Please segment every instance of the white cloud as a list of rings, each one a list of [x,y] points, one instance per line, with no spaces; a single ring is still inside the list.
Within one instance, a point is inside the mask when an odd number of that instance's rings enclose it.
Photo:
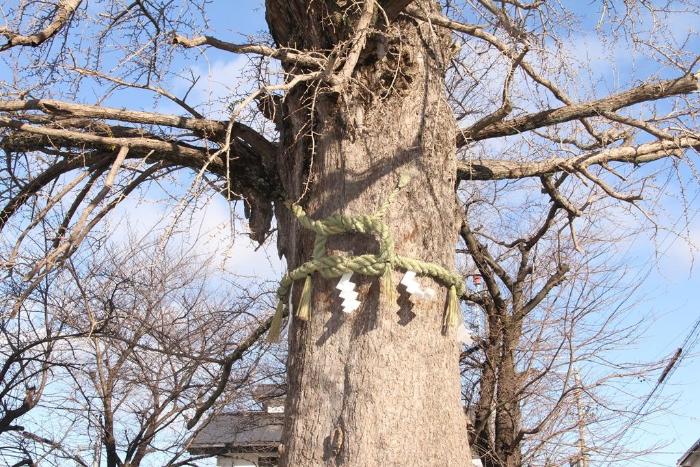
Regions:
[[[247,223],[243,217],[241,204],[235,206],[220,196],[210,193],[200,195],[196,200],[183,205],[181,199],[186,197],[183,190],[179,193],[164,193],[156,188],[152,188],[142,196],[125,199],[106,223],[105,230],[110,232],[110,239],[118,244],[123,244],[136,238],[162,242],[204,258],[211,258],[214,266],[226,273],[259,277],[263,279],[277,279],[284,267],[282,263],[277,257],[273,242],[269,241],[261,248],[248,236]]]
[[[241,96],[252,91],[256,84],[244,78],[243,74],[248,63],[248,58],[241,55],[235,55],[230,58],[194,64],[180,73],[181,78],[174,81],[171,85],[171,92],[179,97],[187,94],[187,102],[209,118],[222,119],[227,118],[229,104]],[[182,109],[170,101],[162,101],[158,111],[182,113]],[[191,77],[198,79],[195,85],[191,85]]]
[[[201,103],[209,110],[208,115],[215,117],[223,117],[227,114],[226,107],[231,100],[232,96],[251,92],[253,87],[240,76],[249,60],[244,56],[236,56],[232,60],[224,61],[214,61],[205,69],[198,67],[193,67],[191,72],[206,79],[200,80],[193,89],[193,98],[195,102]]]
[[[690,230],[686,238],[674,238],[662,253],[659,268],[661,274],[671,280],[682,280],[689,279],[693,276],[697,275],[695,262],[700,252],[700,225]]]

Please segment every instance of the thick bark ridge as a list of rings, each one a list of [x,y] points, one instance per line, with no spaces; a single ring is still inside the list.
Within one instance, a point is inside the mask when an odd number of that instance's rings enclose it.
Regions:
[[[444,335],[442,325],[447,289],[425,277],[421,282],[438,290],[437,301],[412,303],[400,283],[401,272],[394,272],[395,301],[388,301],[378,279],[354,275],[363,306],[349,316],[342,312],[335,281],[314,275],[311,315],[309,321],[294,320],[291,330],[288,368],[289,382],[283,465],[299,467],[327,465],[362,466],[401,466],[414,463],[445,466],[471,466],[466,417],[460,403],[458,348],[451,331]],[[412,178],[388,211],[386,220],[395,238],[397,253],[453,267],[457,229],[455,194],[455,123],[444,96],[444,72],[450,40],[424,24],[420,26],[407,17],[400,17],[380,33],[371,33],[351,80],[341,90],[325,91],[312,84],[294,89],[285,99],[279,165],[280,177],[291,200],[301,197],[308,176],[310,182],[301,202],[312,217],[318,219],[340,212],[352,215],[373,213],[386,199],[403,172]],[[335,46],[342,38],[343,24],[329,24],[336,17],[344,24],[355,16],[328,10],[329,2],[286,2],[267,0],[268,21],[277,43],[321,49]],[[277,209],[281,249],[292,268],[311,257],[313,235],[300,229],[283,207]],[[377,249],[376,239],[358,235],[346,235],[329,239],[329,254],[360,254]],[[293,303],[297,302],[302,283],[297,283]],[[301,29],[304,37],[294,35]]]

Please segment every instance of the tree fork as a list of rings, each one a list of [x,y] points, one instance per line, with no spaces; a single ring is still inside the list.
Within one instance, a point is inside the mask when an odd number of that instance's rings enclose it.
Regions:
[[[411,176],[411,182],[403,189],[385,217],[395,239],[397,252],[452,268],[458,228],[454,188],[456,168],[455,123],[444,95],[444,75],[451,43],[448,34],[437,33],[426,24],[400,17],[387,26],[377,13],[364,48],[348,80],[328,91],[311,84],[296,88],[285,98],[279,160],[280,177],[292,202],[300,198],[311,218],[319,219],[338,212],[353,215],[375,212],[396,184],[401,173]],[[467,420],[460,403],[458,348],[451,331],[445,333],[441,324],[448,291],[437,284],[431,285],[440,291],[437,301],[412,303],[401,286],[391,302],[375,278],[356,277],[362,307],[351,315],[342,314],[335,282],[314,275],[309,321],[293,320],[289,346],[289,382],[283,466],[344,465],[348,466],[405,465],[408,459],[419,459],[428,465],[471,466],[467,435]],[[267,1],[268,23],[279,46],[284,47],[301,40],[306,49],[352,42],[352,38],[334,36],[342,26],[327,23],[335,16],[319,3]],[[290,270],[309,259],[313,248],[313,236],[300,228],[285,209],[278,207],[280,250],[286,254]],[[330,239],[327,251],[333,254],[360,254],[377,248],[373,239],[353,234]],[[302,20],[299,30],[309,31],[303,38],[290,36],[289,21]],[[348,16],[357,22],[362,13],[348,8]],[[374,41],[381,41],[387,53],[376,53]],[[292,301],[297,304],[302,283],[298,283]],[[394,272],[393,284],[399,284],[399,272]],[[418,2],[426,8],[435,8],[430,2]],[[368,33],[347,28],[347,34]],[[371,34],[382,28],[378,38]]]

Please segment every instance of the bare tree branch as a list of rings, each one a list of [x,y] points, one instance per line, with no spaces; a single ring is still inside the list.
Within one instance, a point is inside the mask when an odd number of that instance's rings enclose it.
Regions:
[[[265,56],[277,59],[284,62],[296,63],[300,65],[317,69],[323,68],[326,59],[321,55],[316,53],[303,53],[297,50],[289,48],[275,48],[259,44],[236,44],[224,41],[211,36],[202,36],[191,38],[184,37],[178,34],[174,34],[172,39],[173,43],[188,48],[203,46],[210,46],[222,50],[234,53],[247,54],[253,54]]]
[[[80,5],[82,0],[60,0],[55,10],[57,10],[52,22],[42,30],[34,34],[28,35],[23,35],[17,32],[12,31],[6,27],[0,27],[0,35],[7,37],[7,42],[0,46],[0,52],[1,52],[16,46],[26,46],[37,47],[52,37],[62,29],[69,21],[75,11]]]
[[[464,129],[458,136],[458,146],[463,146],[471,141],[476,141],[498,137],[512,135],[539,128],[589,117],[597,116],[636,104],[694,92],[700,89],[697,75],[689,74],[678,78],[654,83],[646,83],[634,88],[596,100],[577,104],[573,104],[521,116],[502,122],[496,122],[481,128],[475,125],[471,128]]]
[[[466,180],[495,180],[516,179],[539,176],[562,171],[573,172],[595,165],[601,165],[611,162],[622,162],[634,164],[642,164],[670,157],[681,157],[686,149],[700,150],[700,138],[692,137],[683,137],[672,141],[658,141],[637,146],[627,146],[603,150],[575,157],[567,158],[558,157],[534,162],[520,162],[508,160],[487,160],[459,161],[457,170],[459,179]]]
[[[275,316],[271,316],[264,321],[242,342],[238,346],[235,351],[226,357],[222,368],[222,372],[219,378],[216,386],[208,398],[203,403],[198,406],[192,418],[187,423],[187,428],[192,429],[199,421],[204,414],[214,405],[225,389],[229,381],[229,378],[233,364],[240,360],[260,339],[269,329]]]
[[[190,130],[212,137],[223,134],[226,130],[226,123],[218,121],[198,118],[181,117],[174,115],[150,112],[136,111],[105,107],[80,104],[48,99],[36,99],[32,100],[20,100],[0,101],[0,112],[40,111],[48,115],[94,118],[144,124],[161,125]]]
[[[5,117],[0,117],[0,127],[4,127],[21,132],[66,140],[76,143],[84,143],[93,144],[99,147],[109,147],[113,146],[120,147],[136,148],[144,150],[164,152],[177,157],[194,161],[204,162],[208,160],[207,150],[203,148],[197,148],[172,141],[166,141],[144,137],[113,137],[96,135],[88,133],[33,125],[17,120],[10,119]],[[215,166],[224,167],[223,161],[217,157],[211,163]]]
[[[559,192],[554,184],[551,179],[551,175],[547,174],[540,176],[541,181],[545,190],[550,196],[552,200],[568,212],[573,216],[578,216],[582,215],[582,211],[576,207]]]

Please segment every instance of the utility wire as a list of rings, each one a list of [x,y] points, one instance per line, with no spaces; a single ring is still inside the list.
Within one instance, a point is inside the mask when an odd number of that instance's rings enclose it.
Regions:
[[[623,429],[615,444],[605,457],[602,462],[606,462],[609,457],[613,454],[627,432],[636,422],[643,412],[645,407],[656,393],[672,375],[685,357],[690,354],[692,350],[700,341],[700,317],[695,322],[692,328],[665,367],[651,391],[645,398],[639,407],[635,412],[633,417]]]

